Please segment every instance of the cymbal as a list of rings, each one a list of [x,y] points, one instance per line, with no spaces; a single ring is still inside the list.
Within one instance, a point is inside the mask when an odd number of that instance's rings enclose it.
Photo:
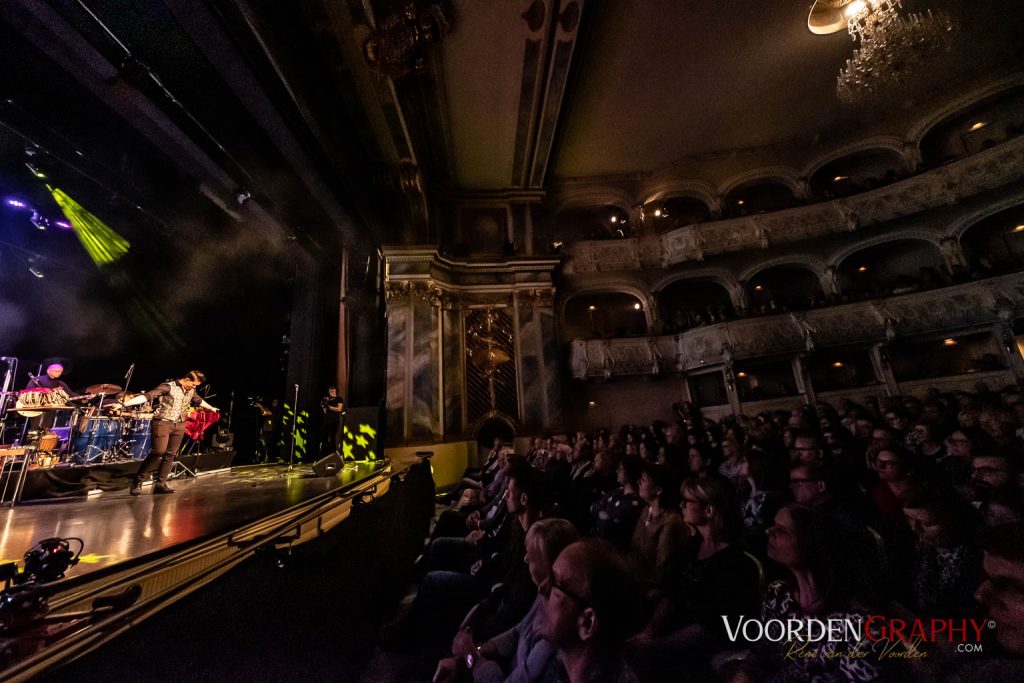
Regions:
[[[17,407],[8,409],[11,412],[28,412],[47,411],[70,410],[76,410],[76,407],[63,405],[61,406],[37,406],[17,408]]]
[[[96,394],[111,395],[116,394],[122,391],[122,387],[112,384],[97,384],[87,387],[86,392],[90,394]]]

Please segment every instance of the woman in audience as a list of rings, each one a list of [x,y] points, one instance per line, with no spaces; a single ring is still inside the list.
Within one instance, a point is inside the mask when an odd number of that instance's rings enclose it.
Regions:
[[[730,480],[740,478],[739,474],[740,462],[743,456],[744,450],[740,442],[731,437],[726,437],[722,443],[722,452],[723,460],[718,469],[719,474]]]
[[[665,573],[679,558],[687,542],[693,535],[693,530],[684,523],[675,502],[678,490],[671,470],[665,466],[645,463],[639,480],[638,491],[640,498],[648,505],[635,526],[628,557],[637,577],[646,588],[653,588],[661,584]]]
[[[872,489],[869,497],[879,524],[879,531],[888,539],[904,534],[908,528],[902,511],[903,505],[915,489],[914,472],[911,455],[899,447],[885,446],[879,449],[874,459],[874,468],[877,473],[879,480]]]
[[[859,566],[857,557],[850,556],[845,540],[827,514],[819,510],[796,504],[790,504],[781,509],[768,533],[768,556],[787,570],[787,578],[769,584],[761,606],[761,619],[802,620],[811,617],[823,620],[836,619],[842,624],[848,619],[865,621],[872,612],[865,603],[867,573]],[[861,658],[839,656],[856,649],[859,643],[827,639],[803,650],[802,656],[787,655],[792,645],[786,642],[773,643],[764,639],[753,646],[751,655],[732,679],[733,683],[797,681],[874,681],[880,679],[881,672],[878,659],[870,656]]]
[[[742,505],[742,514],[745,536],[754,552],[759,552],[764,549],[765,531],[774,519],[775,514],[787,497],[788,471],[778,461],[760,450],[751,449],[740,460],[738,471],[744,490],[749,490]]]
[[[949,487],[932,485],[914,494],[904,503],[903,512],[917,539],[911,574],[910,608],[920,617],[941,618],[953,615],[967,617],[978,613],[978,607],[971,596],[981,579],[981,552],[974,539],[980,524],[978,511]]]
[[[620,551],[628,550],[636,524],[646,504],[639,496],[638,488],[644,462],[635,456],[622,458],[617,469],[617,481],[620,486],[607,494],[592,506],[593,525],[595,535],[609,541]]]
[[[759,597],[760,568],[752,558],[745,554],[739,544],[743,529],[735,492],[731,482],[721,477],[691,478],[683,482],[681,508],[684,521],[697,530],[682,555],[661,584],[660,597],[649,623],[630,643],[634,666],[648,674],[642,678],[651,679],[658,673],[671,676],[666,680],[680,680],[681,658],[688,660],[689,675],[698,675],[707,664],[706,658],[698,656],[698,651],[709,652],[716,647],[728,643],[722,620],[723,614],[733,619],[754,613]]]
[[[712,471],[713,455],[706,447],[698,445],[692,445],[688,450],[688,462],[690,474],[694,476],[705,477]]]
[[[452,648],[453,656],[440,661],[433,679],[434,683],[451,683],[460,679],[471,680],[475,683],[538,683],[552,679],[555,665],[555,647],[539,635],[544,612],[544,598],[539,592],[530,610],[516,626],[479,644],[474,641],[471,628],[463,626],[456,635]],[[539,588],[549,577],[552,564],[563,549],[579,539],[578,533],[571,523],[564,519],[552,518],[540,520],[532,525],[526,537],[526,560],[532,582]]]

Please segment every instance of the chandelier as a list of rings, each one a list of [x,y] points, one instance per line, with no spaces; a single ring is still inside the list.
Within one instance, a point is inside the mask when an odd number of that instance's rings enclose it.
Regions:
[[[843,103],[852,104],[876,100],[886,93],[913,87],[926,70],[934,56],[951,51],[954,22],[948,12],[927,10],[923,13],[902,14],[902,0],[817,0],[808,19],[808,26],[812,32],[820,34],[833,33],[845,26],[854,42],[860,44],[837,75],[836,94]]]

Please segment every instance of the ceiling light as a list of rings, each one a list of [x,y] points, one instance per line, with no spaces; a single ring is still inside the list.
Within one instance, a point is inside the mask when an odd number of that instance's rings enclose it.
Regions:
[[[613,214],[610,219],[611,223],[618,223],[618,216]]]
[[[857,271],[861,273],[867,272],[868,269],[867,266],[861,266],[859,267],[858,267]]]
[[[596,402],[591,400],[592,401],[588,401],[588,406],[590,407],[594,407],[597,405]]]
[[[844,367],[844,366],[843,362],[837,361],[831,365],[835,368],[840,368]]]
[[[854,42],[859,44],[836,78],[836,92],[839,99],[848,104],[876,101],[884,94],[911,87],[921,81],[920,74],[931,66],[937,54],[951,51],[955,24],[949,12],[936,10],[914,13],[903,13],[903,0],[815,0],[806,23],[812,33],[823,35],[834,33],[846,28]]]
[[[754,287],[754,290],[758,291],[762,291],[764,289],[763,285],[762,285],[759,284]]]
[[[638,302],[633,305],[634,310],[641,310],[642,306],[639,302]]]
[[[659,219],[662,215],[662,211],[659,207],[659,209],[655,209],[654,213],[653,211],[655,217],[659,217]]]
[[[741,206],[745,204],[745,201],[741,199],[737,201],[737,205]]]
[[[943,345],[948,346],[952,346],[957,345],[958,342],[955,339],[951,338],[947,338],[943,340]]]
[[[1011,232],[1014,233],[1019,233],[1024,232],[1024,224],[1020,224],[1013,228]]]
[[[32,275],[38,279],[43,279],[45,276],[43,272],[34,267],[29,267],[29,271]]]
[[[974,123],[968,128],[969,132],[973,132],[981,129],[987,126],[987,121],[978,121]]]
[[[593,312],[597,310],[597,308],[595,305],[591,305],[589,306],[588,307],[588,311]]]
[[[833,182],[840,182],[849,179],[849,177],[844,175],[838,175],[833,178]]]
[[[737,377],[742,378],[743,378],[747,377],[747,373],[741,371],[737,373]]]

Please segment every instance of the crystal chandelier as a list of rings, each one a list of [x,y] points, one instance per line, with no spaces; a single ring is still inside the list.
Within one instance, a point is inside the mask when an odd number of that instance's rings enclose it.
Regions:
[[[912,87],[928,66],[930,60],[939,54],[950,51],[955,24],[948,12],[927,10],[923,13],[902,14],[902,0],[818,0],[812,10],[807,24],[814,33],[831,33],[841,29],[843,17],[852,41],[861,43],[837,76],[836,92],[839,99],[846,104],[869,102],[877,99],[887,92]]]

